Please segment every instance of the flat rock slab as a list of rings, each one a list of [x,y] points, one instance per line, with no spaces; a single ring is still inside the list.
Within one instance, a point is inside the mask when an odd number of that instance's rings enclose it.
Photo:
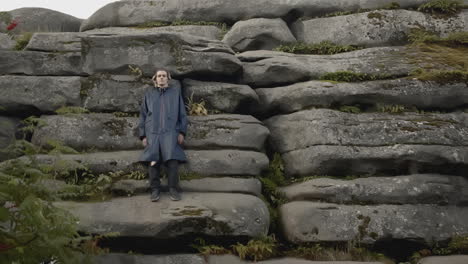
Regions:
[[[292,27],[292,31],[299,41],[307,43],[319,43],[323,41],[330,41],[336,44],[343,45],[354,45],[370,47],[375,46],[400,45],[408,42],[408,36],[412,29],[425,29],[444,37],[453,32],[462,32],[468,30],[468,11],[463,11],[456,15],[443,18],[438,18],[428,14],[415,11],[401,10],[380,10],[362,13],[343,16],[320,18],[296,22]]]
[[[313,109],[298,112],[287,115],[281,115],[270,118],[264,122],[271,131],[270,143],[275,151],[282,153],[318,145],[339,146],[366,146],[371,147],[404,144],[458,146],[468,146],[468,113],[456,113],[444,114],[407,112],[400,114],[376,113],[369,113],[355,114],[326,109]]]
[[[459,147],[428,145],[402,145],[398,144],[393,146],[368,147],[360,146],[314,146],[286,153],[282,155],[285,166],[285,173],[290,176],[329,175],[343,176],[348,175],[364,175],[368,176],[379,175],[399,175],[423,173],[435,173],[453,175],[466,176],[468,169],[468,147]]]
[[[14,114],[18,114],[24,112],[35,112],[50,113],[63,106],[80,106],[81,102],[80,95],[81,83],[85,79],[81,77],[61,77],[39,76],[0,76],[0,104],[2,108],[0,111]]]
[[[455,264],[464,264],[468,263],[468,255],[452,255],[450,256],[433,256],[424,258],[419,261],[418,264],[448,264],[446,263]]]
[[[179,173],[195,174],[203,176],[255,176],[260,175],[262,171],[268,168],[269,161],[267,156],[260,152],[236,150],[206,150],[202,151],[190,150],[185,151],[189,162],[183,164],[179,169]],[[130,173],[136,171],[147,172],[146,168],[138,162],[141,151],[120,151],[116,152],[110,152],[58,155],[36,155],[35,157],[39,163],[48,164],[56,164],[65,161],[70,162],[69,169],[74,170],[76,163],[86,165],[91,172],[97,175],[102,173],[119,172]]]
[[[59,202],[55,205],[66,209],[79,218],[79,230],[90,233],[104,234],[110,232],[119,232],[120,236],[164,238],[172,238],[184,235],[239,236],[255,237],[267,234],[269,223],[269,213],[267,207],[262,200],[252,195],[220,193],[183,193],[181,201],[175,202],[171,201],[168,196],[163,194],[157,203],[150,202],[149,195],[138,196],[123,198],[116,198],[108,201],[93,203]]]
[[[242,178],[223,177],[219,178],[207,178],[188,180],[181,180],[179,184],[181,188],[184,192],[210,192],[233,193],[241,193],[259,196],[261,195],[261,184],[259,180],[254,178]],[[113,193],[124,195],[140,193],[145,193],[149,191],[149,184],[148,180],[121,180],[113,184],[112,189]],[[167,186],[167,179],[162,179],[162,185]]]
[[[9,74],[38,75],[82,75],[86,74],[82,71],[81,54],[76,52],[62,53],[54,53],[30,51],[4,51],[0,50],[0,56],[3,60],[0,60],[0,74],[4,75]]]
[[[119,74],[129,74],[128,64],[139,68],[142,72],[144,76],[154,76],[154,68],[167,68],[174,76],[187,75],[203,75],[232,77],[239,74],[242,66],[239,60],[233,55],[233,51],[221,41],[216,41],[181,33],[161,32],[161,33],[146,35],[132,35],[90,36],[82,38],[84,66],[85,71],[92,74],[101,72]],[[109,57],[107,54],[113,54]]]
[[[98,10],[81,24],[81,32],[95,28],[99,28],[121,26],[133,26],[142,24],[146,22],[159,21],[164,21],[169,22],[179,20],[224,22],[231,23],[252,18],[271,18],[288,17],[297,18],[303,16],[313,16],[338,11],[353,11],[361,8],[368,8],[372,9],[384,6],[394,2],[399,3],[402,8],[411,7],[415,7],[425,2],[424,0],[368,0],[364,1],[356,0],[343,1],[337,0],[318,0],[314,1],[306,0],[301,0],[290,2],[279,0],[261,0],[254,2],[247,0],[233,1],[217,0],[208,2],[200,0],[195,1],[191,0],[167,0],[163,1],[121,1],[110,3]]]
[[[175,26],[153,27],[111,27],[95,29],[83,32],[89,34],[114,34],[118,35],[127,34],[151,34],[163,32],[172,32],[179,33],[188,34],[213,40],[220,40],[222,37],[222,31],[219,27],[215,26],[184,25],[182,26]]]
[[[249,51],[236,55],[242,61],[244,69],[243,76],[243,82],[253,87],[272,87],[277,86],[315,79],[319,79],[322,75],[339,71],[347,71],[377,75],[385,74],[386,77],[397,77],[406,76],[416,69],[425,67],[431,64],[434,68],[450,70],[454,68],[437,62],[424,55],[417,47],[377,47],[331,55],[305,55],[295,54],[273,51]]]
[[[80,52],[82,47],[81,40],[83,37],[95,35],[147,35],[165,32],[171,32],[187,34],[219,41],[222,30],[215,26],[200,26],[190,25],[188,26],[172,26],[149,28],[134,28],[118,27],[97,29],[84,32],[58,32],[34,33],[32,37],[25,49],[35,51],[60,52]]]
[[[360,241],[369,245],[381,239],[403,239],[424,242],[429,244],[440,241],[446,240],[456,235],[465,235],[468,231],[468,224],[466,220],[468,216],[468,208],[452,206],[414,205],[386,205],[372,206],[342,205],[301,201],[296,201],[281,206],[280,211],[281,225],[287,240],[294,243],[316,242]]]
[[[353,180],[341,180],[326,178],[319,178],[296,184],[282,188],[282,191],[289,200],[301,200],[322,201],[334,203],[357,204],[413,204],[468,205],[468,179],[463,177],[433,174],[416,174],[412,175],[391,177],[378,177],[360,178]]]
[[[97,256],[93,257],[93,263],[98,264],[126,264],[130,263],[135,264],[182,264],[188,263],[193,264],[205,264],[206,262],[203,256],[201,256],[194,254],[185,254],[163,255],[141,255],[127,254],[113,253],[111,254],[104,254]]]
[[[47,124],[34,132],[32,140],[33,144],[42,145],[51,139],[57,140],[78,150],[93,148],[99,150],[119,150],[142,149],[142,144],[138,136],[138,117],[117,117],[113,114],[99,114],[84,114],[44,116],[40,118]],[[269,133],[268,129],[259,121],[252,116],[240,115],[210,115],[208,116],[190,116],[187,136],[184,145],[187,149],[220,149],[224,148],[261,150]]]
[[[272,88],[259,88],[254,90],[258,95],[260,102],[254,111],[263,115],[269,115],[289,113],[312,107],[322,107],[329,108],[336,105],[367,105],[377,107],[380,105],[401,105],[409,107],[415,107],[419,109],[445,109],[450,110],[462,107],[468,103],[468,91],[466,83],[439,84],[435,82],[425,82],[417,80],[405,79],[397,79],[395,80],[386,80],[355,83],[335,83],[323,81],[311,81],[294,84],[287,86]]]
[[[228,31],[222,40],[236,51],[241,52],[251,50],[271,50],[281,45],[296,42],[296,38],[294,37],[285,21],[279,18],[275,19],[257,18],[248,20],[240,21],[234,24],[230,31]]]
[[[207,109],[212,110],[218,110],[222,112],[233,113],[243,113],[247,114],[251,108],[257,105],[259,100],[257,95],[253,89],[247,85],[234,84],[218,82],[207,82],[188,79],[183,80],[184,93],[186,98],[190,98],[195,102],[199,102],[204,101]]]

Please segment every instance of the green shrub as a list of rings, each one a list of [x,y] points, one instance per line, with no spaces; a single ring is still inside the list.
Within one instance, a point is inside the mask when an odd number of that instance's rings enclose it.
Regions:
[[[433,14],[440,14],[453,15],[457,13],[463,9],[463,4],[461,1],[457,0],[434,0],[419,6],[417,10],[423,12]]]
[[[11,22],[12,18],[11,14],[8,12],[0,12],[0,22],[2,22],[8,25]]]
[[[38,128],[42,127],[46,125],[46,122],[38,117],[34,116],[31,116],[25,119],[20,122],[21,126],[22,127],[18,130],[22,133],[25,139],[27,135],[33,133],[36,128]]]
[[[24,33],[16,39],[16,44],[14,48],[14,50],[15,50],[19,51],[24,49],[26,47],[30,40],[33,34],[34,33],[27,32],[25,33]]]
[[[383,74],[378,75],[362,73],[357,73],[349,71],[337,71],[339,72],[328,73],[323,75],[318,79],[322,80],[326,80],[342,82],[357,82],[368,81],[384,79],[387,79],[391,76]]]
[[[321,43],[315,44],[297,43],[285,45],[281,45],[274,50],[279,51],[297,54],[319,54],[328,55],[346,52],[362,49],[363,47],[348,45],[349,46],[336,45],[329,41],[322,41]]]

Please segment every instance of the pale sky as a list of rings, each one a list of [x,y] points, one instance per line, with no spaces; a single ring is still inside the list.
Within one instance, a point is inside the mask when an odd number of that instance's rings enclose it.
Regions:
[[[0,11],[8,11],[19,8],[26,7],[40,7],[50,9],[74,16],[78,18],[86,19],[99,9],[109,3],[119,1],[117,0],[1,0]]]

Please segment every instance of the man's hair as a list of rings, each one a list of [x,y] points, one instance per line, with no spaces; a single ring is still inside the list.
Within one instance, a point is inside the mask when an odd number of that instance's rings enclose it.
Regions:
[[[171,80],[172,79],[171,74],[167,69],[161,68],[160,69],[156,69],[156,70],[152,78],[153,81],[157,80],[156,79],[157,72],[162,71],[166,72],[168,79],[169,80]]]

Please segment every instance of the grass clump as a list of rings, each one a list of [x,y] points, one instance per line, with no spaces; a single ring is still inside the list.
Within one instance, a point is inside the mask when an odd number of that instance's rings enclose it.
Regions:
[[[315,54],[328,55],[346,52],[358,50],[364,48],[357,46],[349,45],[345,46],[341,45],[337,45],[329,41],[322,41],[321,43],[315,44],[297,43],[285,45],[281,45],[274,50],[279,51],[290,53],[299,54]]]
[[[385,74],[375,75],[376,74],[359,73],[348,71],[337,71],[339,72],[328,73],[323,75],[318,79],[323,80],[325,80],[341,82],[354,82],[371,81],[376,80],[387,79],[391,76],[389,76]]]
[[[412,77],[422,81],[433,81],[438,83],[441,84],[460,83],[464,83],[468,84],[468,71],[455,70],[451,71],[428,71],[420,69],[417,70],[412,72]]]
[[[241,259],[245,259],[252,260],[255,262],[267,259],[274,257],[277,253],[278,244],[275,237],[273,236],[267,236],[251,240],[245,245],[238,243],[232,246],[233,252],[238,255]]]
[[[32,37],[33,33],[29,32],[26,32],[24,33],[16,39],[16,43],[14,49],[15,50],[20,51],[24,49],[28,44],[30,40]]]
[[[406,107],[402,105],[389,105],[377,104],[377,110],[380,112],[396,114],[398,113],[402,113],[408,110],[407,107]]]
[[[464,7],[462,1],[456,0],[433,0],[418,7],[418,11],[435,15],[454,15],[461,11]]]
[[[202,100],[199,102],[195,102],[193,98],[194,93],[192,92],[191,96],[189,97],[187,97],[187,101],[186,106],[188,110],[188,115],[193,116],[204,116],[208,115],[208,111],[205,106],[205,102],[206,101]]]
[[[89,113],[89,110],[86,109],[82,107],[68,106],[64,106],[54,111],[59,115],[76,114],[80,114]]]
[[[356,113],[361,113],[361,110],[359,106],[357,105],[358,106],[342,105],[344,106],[340,106],[338,110],[342,112],[351,113],[353,113],[358,114]]]
[[[458,32],[450,33],[446,38],[442,38],[433,32],[417,28],[419,29],[412,29],[408,35],[408,39],[410,43],[416,44],[429,43],[434,43],[442,45],[455,47],[462,46],[468,46],[468,32]]]

